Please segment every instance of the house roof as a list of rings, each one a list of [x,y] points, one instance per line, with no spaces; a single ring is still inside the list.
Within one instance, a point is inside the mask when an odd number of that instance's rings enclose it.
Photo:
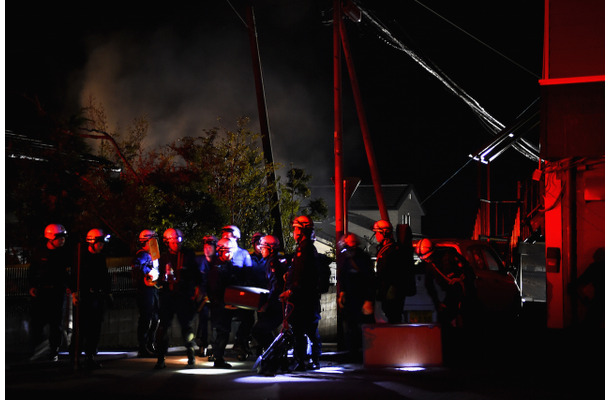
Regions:
[[[349,209],[354,210],[372,210],[379,209],[377,202],[375,191],[373,185],[361,185],[357,186],[353,194],[349,200]],[[412,184],[393,184],[391,185],[382,185],[382,191],[387,210],[395,210],[399,208],[407,196],[411,192],[415,192],[417,199],[418,197]],[[311,198],[324,198],[329,211],[334,210],[334,191],[335,189],[333,185],[326,185],[322,186],[314,186],[311,188],[312,192]]]
[[[374,187],[373,185],[360,185],[354,193],[350,200],[350,208],[363,210],[364,209],[379,209]],[[396,185],[382,185],[382,192],[387,209],[398,209],[403,202],[405,198],[412,189],[410,184],[398,184]]]

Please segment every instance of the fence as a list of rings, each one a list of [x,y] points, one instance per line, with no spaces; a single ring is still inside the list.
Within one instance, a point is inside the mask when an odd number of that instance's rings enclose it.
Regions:
[[[137,349],[137,328],[138,312],[136,302],[136,290],[133,283],[131,262],[131,258],[108,259],[108,268],[111,279],[111,289],[114,300],[113,306],[107,310],[101,332],[100,349]],[[29,349],[29,320],[31,299],[28,292],[29,288],[27,278],[28,264],[24,265],[10,265],[5,267],[5,344],[7,352],[18,353],[27,353]],[[324,341],[336,341],[336,300],[335,286],[332,286],[330,292],[321,296],[322,316],[319,326],[320,333]],[[183,345],[179,326],[175,318],[170,331],[170,345],[175,346]],[[65,319],[66,333],[65,342],[68,343],[71,330],[71,303],[67,298]],[[193,326],[197,328],[197,318]],[[334,267],[332,279],[334,283]]]

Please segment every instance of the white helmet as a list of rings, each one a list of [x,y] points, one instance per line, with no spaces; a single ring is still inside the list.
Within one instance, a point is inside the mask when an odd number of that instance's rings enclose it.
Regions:
[[[59,237],[65,237],[67,236],[67,232],[63,225],[59,224],[49,224],[45,229],[44,233],[44,237],[49,240],[53,240]]]
[[[99,229],[95,228],[97,229],[92,229],[87,233],[86,238],[86,242],[90,244],[94,244],[98,242],[108,242],[110,235],[105,235],[103,229]]]
[[[234,225],[227,225],[229,226],[225,226],[221,229],[223,233],[224,232],[231,232],[234,238],[238,240],[241,238],[241,233],[238,227]]]

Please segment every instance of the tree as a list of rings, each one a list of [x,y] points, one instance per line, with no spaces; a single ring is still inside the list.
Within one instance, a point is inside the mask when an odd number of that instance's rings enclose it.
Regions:
[[[237,129],[215,128],[204,130],[201,137],[185,137],[168,146],[175,155],[181,157],[181,168],[195,177],[200,177],[206,186],[203,190],[220,205],[222,212],[217,214],[222,218],[222,225],[235,225],[239,227],[244,238],[258,231],[270,232],[274,224],[270,211],[273,205],[271,200],[275,186],[267,181],[268,172],[277,166],[266,164],[263,152],[260,147],[260,136],[247,129],[249,118],[242,118],[237,121]]]
[[[249,118],[238,119],[235,129],[219,128],[207,129],[198,137],[186,136],[159,149],[147,150],[142,146],[148,131],[148,123],[145,118],[136,118],[124,132],[109,132],[104,109],[90,99],[90,105],[64,123],[52,120],[46,129],[38,132],[41,138],[40,153],[28,158],[14,158],[9,170],[17,172],[7,178],[7,215],[14,216],[15,223],[8,223],[23,241],[12,240],[7,246],[33,247],[35,238],[41,237],[44,226],[49,223],[62,223],[81,241],[89,228],[103,228],[114,236],[118,255],[134,254],[139,231],[150,228],[161,234],[169,227],[181,229],[188,244],[200,250],[202,235],[219,233],[220,227],[231,224],[239,227],[245,240],[256,231],[271,232],[274,225],[271,212],[275,190],[279,190],[283,209],[284,238],[290,238],[290,222],[297,213],[306,213],[314,218],[319,212],[326,214],[325,205],[319,201],[311,201],[304,207],[301,201],[311,195],[307,185],[311,177],[302,170],[292,168],[286,185],[268,181],[269,174],[280,166],[265,163],[260,137],[248,129]],[[92,143],[98,150],[97,156],[91,154],[92,150],[85,138],[96,140]]]
[[[311,191],[308,185],[312,178],[312,176],[306,173],[305,170],[292,167],[286,174],[286,183],[280,186],[281,196],[282,224],[284,237],[284,241],[286,250],[292,250],[295,246],[295,242],[291,234],[292,229],[291,224],[294,218],[299,215],[308,215],[314,220],[319,219],[323,219],[327,216],[328,210],[324,200],[322,198],[314,199],[310,199],[306,205],[302,205],[305,199],[309,199],[311,195]]]

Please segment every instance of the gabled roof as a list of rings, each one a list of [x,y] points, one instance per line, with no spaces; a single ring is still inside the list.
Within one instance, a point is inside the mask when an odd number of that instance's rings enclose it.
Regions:
[[[419,202],[419,197],[412,184],[393,184],[389,185],[382,185],[382,190],[387,210],[397,210],[404,202],[410,193],[414,194],[415,200],[418,205],[424,214],[424,210]],[[361,210],[379,210],[373,185],[359,185],[349,200],[348,210],[354,211]],[[334,185],[325,185],[323,186],[311,186],[311,198],[320,198],[324,199],[329,211],[328,218],[334,219]]]
[[[350,208],[359,210],[372,209],[379,209],[377,202],[374,186],[372,185],[359,185],[358,187],[349,201]],[[398,209],[412,189],[411,185],[407,184],[397,184],[395,185],[382,185],[382,192],[387,209]]]

